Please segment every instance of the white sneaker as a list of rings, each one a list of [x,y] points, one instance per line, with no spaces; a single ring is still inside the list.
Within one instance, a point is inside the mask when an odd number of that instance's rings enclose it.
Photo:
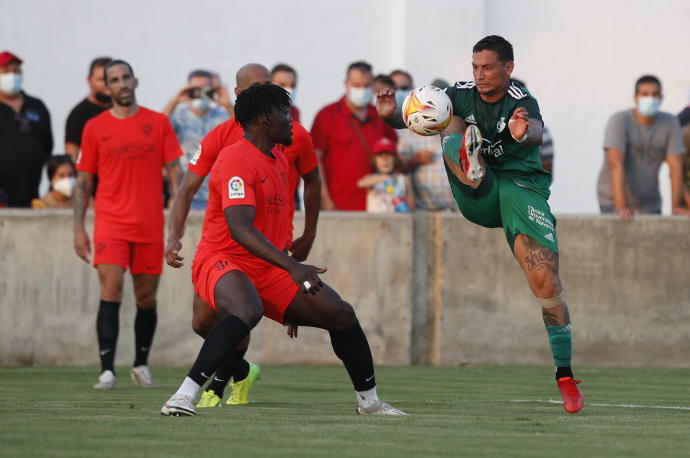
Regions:
[[[145,365],[141,365],[132,368],[131,372],[131,376],[134,383],[140,387],[145,388],[152,388],[158,386],[156,382],[153,379],[150,372],[149,367]]]
[[[460,156],[460,161],[469,180],[476,182],[481,180],[485,174],[485,169],[480,162],[481,152],[481,145],[483,141],[480,130],[474,125],[468,125],[463,139],[464,147],[461,151]]]
[[[116,378],[113,372],[109,370],[104,370],[98,379],[98,383],[92,386],[94,389],[107,390],[111,390],[115,388],[115,384]]]
[[[190,396],[182,394],[173,394],[166,403],[165,402],[161,410],[161,415],[170,416],[195,416],[196,412],[194,404],[194,399]]]
[[[358,407],[356,413],[362,415],[381,415],[402,416],[410,415],[380,400],[368,408]]]

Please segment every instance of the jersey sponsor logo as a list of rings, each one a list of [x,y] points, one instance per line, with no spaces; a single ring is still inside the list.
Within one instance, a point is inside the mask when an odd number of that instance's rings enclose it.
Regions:
[[[230,179],[228,183],[229,193],[229,199],[241,199],[245,198],[245,186],[244,182],[242,178],[237,176],[235,176]]]
[[[267,195],[265,200],[266,206],[266,213],[271,214],[283,214],[284,209],[286,206],[285,200],[281,194],[276,194],[271,195]]]
[[[502,116],[498,122],[497,123],[497,132],[500,133],[504,130],[506,126],[505,117]]]
[[[196,165],[202,153],[202,148],[201,144],[200,144],[195,152],[195,153],[189,162],[190,164],[195,165]]]
[[[483,139],[481,150],[481,152],[484,156],[488,156],[498,158],[504,155],[502,144],[502,140],[500,139],[495,142],[491,143],[488,139]]]
[[[517,84],[513,82],[509,87],[508,90],[508,94],[512,97],[518,100],[519,100],[526,97],[527,95]]]
[[[476,85],[476,83],[473,79],[472,81],[462,82],[458,82],[454,85],[456,89],[464,90],[468,90],[474,88]]]
[[[464,118],[465,122],[473,124],[476,124],[476,122],[475,118],[473,114],[470,114],[470,115]]]

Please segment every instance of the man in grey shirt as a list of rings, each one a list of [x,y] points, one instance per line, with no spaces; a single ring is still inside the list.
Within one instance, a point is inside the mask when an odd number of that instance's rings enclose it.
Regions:
[[[660,81],[655,76],[645,75],[638,79],[635,85],[635,108],[616,113],[610,119],[607,126],[604,140],[605,160],[599,176],[597,188],[599,202],[602,213],[615,213],[625,221],[631,221],[632,215],[637,213],[661,214],[661,201],[658,178],[659,170],[663,162],[667,161],[670,171],[673,213],[690,216],[690,211],[682,207],[684,187],[683,178],[683,163],[685,151],[682,138],[680,125],[676,116],[658,111],[662,98]]]

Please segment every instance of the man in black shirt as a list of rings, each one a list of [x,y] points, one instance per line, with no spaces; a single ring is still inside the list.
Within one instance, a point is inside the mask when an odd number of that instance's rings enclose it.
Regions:
[[[67,119],[65,131],[65,152],[70,155],[75,163],[80,149],[82,132],[87,121],[98,115],[105,110],[111,108],[111,100],[110,95],[105,84],[103,67],[111,61],[111,57],[98,57],[91,62],[87,79],[90,91],[88,96],[73,108]]]
[[[29,207],[32,199],[37,198],[42,168],[52,152],[53,142],[49,112],[41,100],[27,95],[22,90],[22,60],[11,52],[5,51],[0,53],[0,206],[19,207]]]

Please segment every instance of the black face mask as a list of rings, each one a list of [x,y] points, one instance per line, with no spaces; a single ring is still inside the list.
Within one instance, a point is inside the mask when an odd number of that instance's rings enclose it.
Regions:
[[[104,103],[111,103],[111,96],[109,95],[104,94],[100,93],[96,93],[95,96],[95,97],[99,102]]]

